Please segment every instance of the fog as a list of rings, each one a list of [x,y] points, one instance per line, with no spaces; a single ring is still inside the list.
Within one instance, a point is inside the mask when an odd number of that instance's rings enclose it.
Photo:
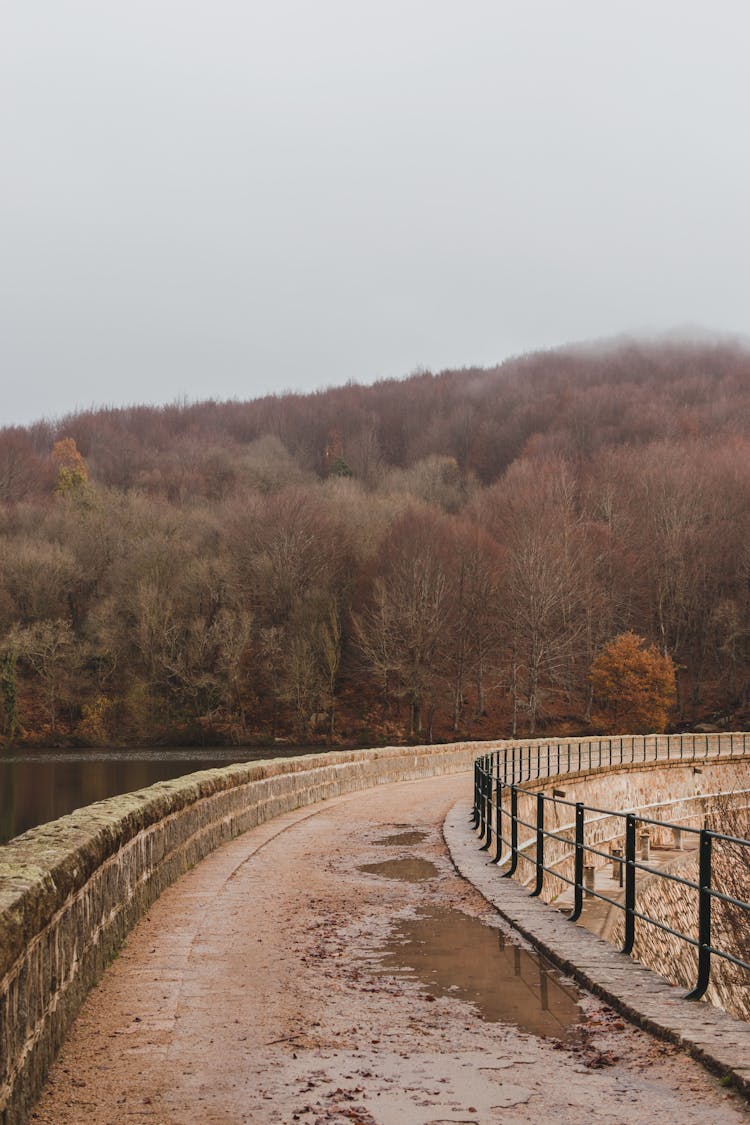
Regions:
[[[745,335],[750,304],[750,147],[746,142],[750,9],[745,2],[540,0],[453,3],[410,0],[361,5],[334,0],[259,2],[132,0],[126,5],[66,0],[0,3],[0,366],[3,425],[99,404],[237,397],[402,375],[416,369],[494,363],[514,353],[612,334],[702,329]]]

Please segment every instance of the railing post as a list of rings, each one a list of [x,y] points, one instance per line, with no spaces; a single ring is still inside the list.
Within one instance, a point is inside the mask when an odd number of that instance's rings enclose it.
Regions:
[[[482,763],[479,774],[479,839],[485,836],[485,759],[482,757]]]
[[[712,836],[708,830],[702,829],[700,835],[699,855],[698,930],[698,970],[696,986],[685,998],[698,1001],[704,994],[709,986],[711,957],[711,877],[712,855]]]
[[[511,785],[511,809],[510,813],[511,821],[511,837],[510,841],[511,853],[511,860],[509,870],[504,873],[504,877],[511,877],[516,871],[518,859],[518,827],[517,820],[518,798],[518,791],[516,785]]]
[[[636,859],[636,817],[632,814],[627,814],[626,819],[625,846],[625,913],[624,940],[622,952],[628,954],[632,952],[635,935],[636,871],[635,865]]]
[[[484,824],[486,839],[481,849],[483,851],[488,851],[491,845],[492,833],[492,774],[489,768],[489,760],[486,776],[484,798]]]
[[[486,780],[485,801],[485,816],[486,838],[484,849],[485,851],[490,846],[492,835],[492,793],[493,779],[490,767],[490,763],[488,760],[488,768]]]
[[[569,921],[576,921],[580,916],[583,906],[584,828],[584,803],[577,802],[575,809],[575,845],[574,868],[574,909],[569,917]]]
[[[496,824],[496,840],[495,863],[501,859],[502,847],[502,784],[498,779],[496,791],[496,812],[495,816]]]
[[[472,818],[472,823],[475,830],[478,827],[479,821],[479,761],[477,758],[474,763],[474,802]]]
[[[532,897],[539,896],[542,890],[544,875],[544,803],[545,799],[543,793],[538,792],[536,802],[536,855],[535,859],[536,867],[536,880],[534,889],[531,893]]]

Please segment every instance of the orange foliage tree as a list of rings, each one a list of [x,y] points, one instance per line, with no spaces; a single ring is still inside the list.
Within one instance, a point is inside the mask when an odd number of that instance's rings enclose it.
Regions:
[[[86,483],[89,478],[88,469],[74,439],[67,437],[54,443],[51,455],[53,463],[57,465],[58,469],[55,491],[59,493],[66,493]]]
[[[594,722],[605,733],[644,733],[665,731],[668,714],[676,699],[676,682],[674,665],[670,656],[661,653],[656,646],[647,644],[645,639],[632,632],[626,632],[617,636],[607,644],[592,663],[589,676],[596,707]]]

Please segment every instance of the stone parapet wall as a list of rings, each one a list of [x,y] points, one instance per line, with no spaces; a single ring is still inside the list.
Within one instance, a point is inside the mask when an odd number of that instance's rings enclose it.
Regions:
[[[709,810],[703,796],[719,793],[740,793],[750,789],[750,760],[749,756],[701,761],[697,774],[692,763],[653,761],[599,768],[524,782],[518,797],[519,817],[528,824],[534,824],[536,792],[542,791],[551,796],[553,787],[565,793],[565,804],[560,802],[547,809],[545,828],[567,838],[569,843],[547,839],[545,846],[545,866],[555,867],[568,879],[573,878],[573,860],[570,850],[574,836],[574,802],[614,812],[638,811],[641,815],[695,829],[702,827],[704,813]],[[623,844],[624,818],[600,812],[586,814],[585,843],[606,851],[612,843]],[[535,838],[534,831],[524,827],[519,832],[519,847],[523,858],[519,864],[516,878],[527,885],[534,880]],[[542,896],[549,902],[564,890],[564,883],[548,874]],[[671,830],[650,826],[652,846],[663,846],[672,844]],[[596,867],[606,866],[609,860],[590,853],[585,860]],[[504,813],[508,814],[509,802],[506,797],[503,804]]]
[[[695,947],[660,928],[637,919],[633,957],[644,965],[658,972],[668,980],[689,990],[694,987],[697,977],[697,951]],[[636,896],[636,907],[639,912],[696,940],[698,936],[698,920],[697,891],[680,883],[652,876],[644,881]],[[712,956],[710,981],[705,996],[707,1000],[739,1019],[750,1020],[750,985],[745,971],[721,957]],[[698,882],[698,855],[694,853],[685,855],[669,869],[670,873],[693,882]],[[733,935],[723,933],[720,919],[716,919],[712,927],[712,942],[718,948],[731,948]],[[614,946],[621,945],[624,937],[624,920],[619,918],[609,939]]]
[[[250,828],[296,808],[381,784],[470,770],[477,752],[476,743],[458,743],[445,746],[397,748],[323,754],[210,770],[103,801],[28,832],[0,848],[0,1123],[10,1125],[24,1122],[66,1032],[89,991],[136,922],[168,885],[218,846]]]
[[[519,829],[519,863],[513,879],[529,887],[535,880],[536,836],[534,829],[537,792],[564,793],[564,802],[545,805],[545,829],[563,838],[545,840],[544,864],[565,878],[546,873],[541,898],[549,904],[566,891],[574,875],[573,843],[575,836],[573,805],[577,802],[614,812],[635,811],[644,817],[694,829],[702,828],[705,815],[715,808],[715,794],[723,794],[727,808],[747,806],[750,783],[750,755],[735,753],[734,757],[712,757],[665,762],[650,760],[591,768],[524,781],[518,795],[518,817],[527,824]],[[658,922],[697,940],[698,933],[698,895],[695,889],[669,879],[639,872],[636,881],[636,910]],[[675,984],[690,990],[696,984],[697,956],[695,947],[655,925],[636,918],[633,958]],[[750,988],[745,970],[718,956],[713,956],[706,999],[738,1018],[750,1021]],[[586,811],[584,843],[607,854],[612,844],[624,845],[624,817]],[[712,944],[747,959],[747,940],[738,947],[736,936],[721,918],[720,904],[713,903]],[[669,873],[697,882],[698,867],[696,850],[669,863]],[[648,826],[653,847],[670,847],[674,841],[671,827]],[[623,945],[624,921],[618,910],[616,919],[607,932],[607,940],[616,947]],[[597,868],[611,868],[609,856],[586,852],[585,862]],[[716,755],[720,747],[717,738],[696,737],[699,749]],[[509,798],[503,800],[503,817],[509,816]],[[503,834],[507,840],[509,820],[504,820]],[[684,735],[687,749],[693,740]]]
[[[666,979],[688,990],[695,986],[697,971],[697,953],[694,947],[655,927],[647,925],[638,919],[635,928],[634,958],[663,975]],[[636,908],[641,912],[695,939],[698,935],[697,892],[678,883],[656,877],[643,879],[636,895]],[[691,881],[698,880],[698,853],[683,855],[669,867],[669,872]],[[620,946],[624,939],[624,919],[618,918],[610,937],[611,945]],[[707,999],[725,1007],[717,995],[714,964]]]

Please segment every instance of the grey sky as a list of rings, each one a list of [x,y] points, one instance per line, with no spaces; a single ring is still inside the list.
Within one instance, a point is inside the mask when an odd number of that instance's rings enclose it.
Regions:
[[[748,142],[750,7],[746,0],[493,0],[377,0],[210,0],[0,0],[0,425],[96,404],[234,397],[405,374],[414,368],[493,363],[512,353],[624,331],[661,330],[688,324],[741,334],[750,331],[750,146]]]

